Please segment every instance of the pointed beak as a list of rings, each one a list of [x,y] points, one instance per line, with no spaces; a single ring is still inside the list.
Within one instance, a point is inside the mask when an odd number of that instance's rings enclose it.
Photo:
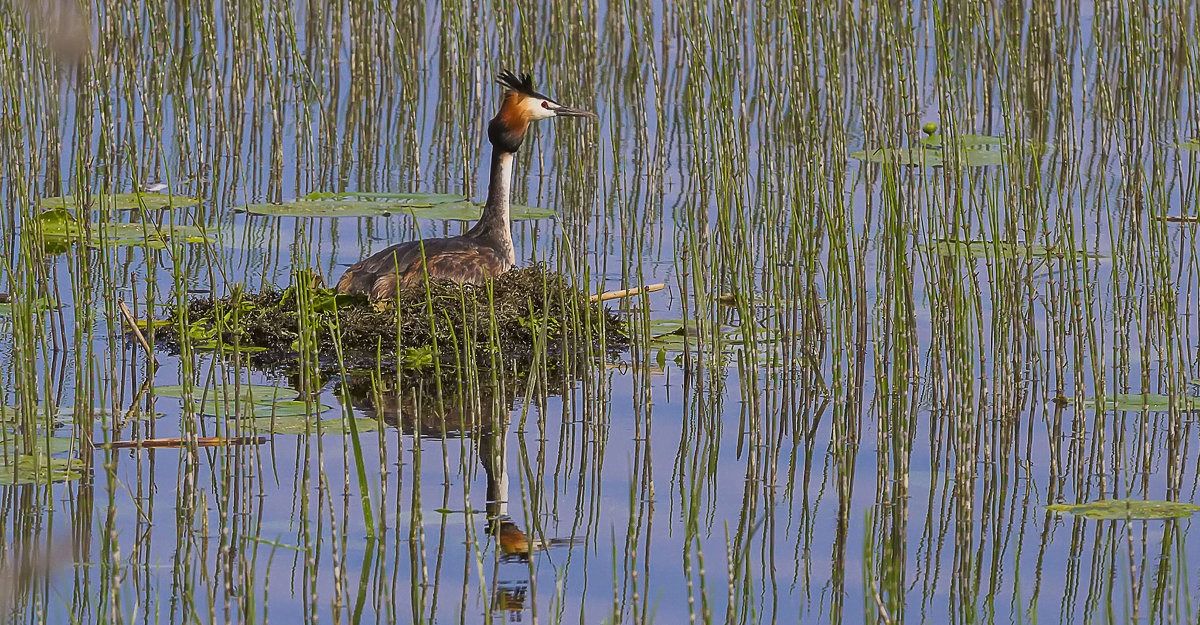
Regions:
[[[590,111],[558,105],[558,107],[553,109],[556,115],[562,117],[583,117],[595,119],[598,119],[598,115]]]

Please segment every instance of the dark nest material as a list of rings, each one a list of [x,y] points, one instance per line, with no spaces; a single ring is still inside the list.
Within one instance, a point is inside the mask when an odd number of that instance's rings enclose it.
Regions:
[[[372,302],[357,296],[336,295],[325,287],[293,287],[256,293],[239,292],[217,299],[202,297],[187,302],[186,309],[172,309],[169,323],[156,328],[156,342],[175,352],[181,349],[181,335],[190,336],[194,347],[239,352],[252,364],[273,370],[296,369],[306,344],[322,369],[334,374],[343,364],[347,369],[430,370],[436,364],[444,371],[454,371],[469,361],[479,369],[530,361],[540,352],[550,363],[568,353],[598,355],[629,344],[624,324],[614,312],[591,301],[563,275],[538,265],[501,274],[488,285],[462,285],[442,279],[400,292],[395,302]],[[299,276],[297,284],[312,283],[310,278]]]

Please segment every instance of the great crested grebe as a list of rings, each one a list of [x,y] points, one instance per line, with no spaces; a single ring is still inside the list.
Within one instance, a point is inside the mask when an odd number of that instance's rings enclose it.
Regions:
[[[512,268],[515,260],[510,221],[510,186],[515,153],[522,143],[531,122],[558,117],[597,117],[594,113],[564,106],[535,91],[529,74],[518,76],[506,70],[499,74],[498,83],[507,89],[498,112],[488,125],[488,139],[493,145],[488,196],[480,218],[465,234],[455,237],[426,239],[401,243],[387,248],[351,266],[339,279],[336,291],[345,294],[365,294],[375,299],[394,298],[398,290],[420,284],[426,277],[448,279],[463,283],[481,283]]]

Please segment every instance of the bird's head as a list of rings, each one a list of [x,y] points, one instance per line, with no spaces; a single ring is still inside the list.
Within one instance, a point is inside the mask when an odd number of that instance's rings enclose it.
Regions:
[[[506,88],[499,112],[489,123],[488,136],[494,146],[508,152],[515,152],[520,146],[531,122],[558,117],[586,117],[597,118],[596,114],[585,110],[567,107],[536,91],[529,74],[519,75],[504,69],[499,75],[498,83]]]

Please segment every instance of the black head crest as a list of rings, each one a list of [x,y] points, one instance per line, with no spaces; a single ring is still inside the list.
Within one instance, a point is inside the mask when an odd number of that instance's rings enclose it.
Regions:
[[[517,75],[506,69],[500,72],[497,79],[498,84],[510,90],[518,92],[526,96],[549,100],[550,98],[536,91],[533,85],[532,77],[529,73]]]

